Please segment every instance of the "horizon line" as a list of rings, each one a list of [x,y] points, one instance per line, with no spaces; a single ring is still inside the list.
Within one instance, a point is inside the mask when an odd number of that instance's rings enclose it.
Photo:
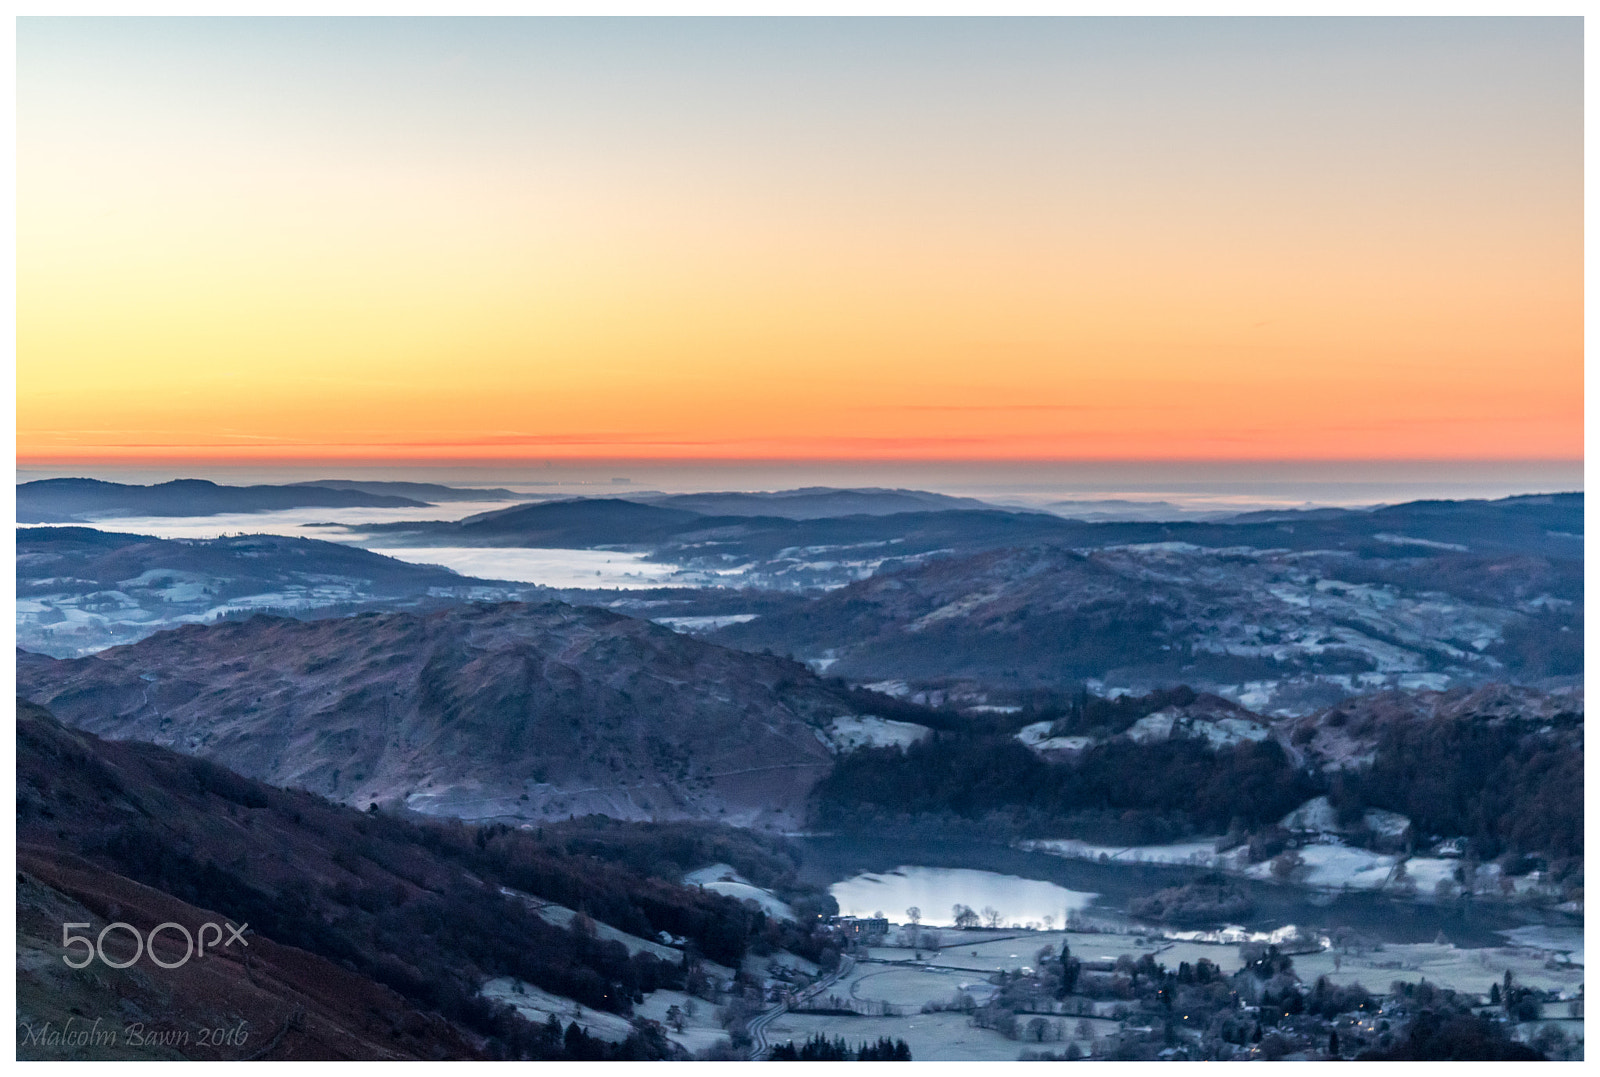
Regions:
[[[15,456],[16,468],[40,467],[196,464],[215,467],[308,466],[334,464],[437,467],[500,466],[560,467],[611,464],[638,466],[839,465],[1112,465],[1116,464],[1253,465],[1481,465],[1582,466],[1585,456],[1162,456],[759,456],[525,455],[509,456],[371,455],[347,454],[268,456],[173,454],[103,456],[67,455]]]

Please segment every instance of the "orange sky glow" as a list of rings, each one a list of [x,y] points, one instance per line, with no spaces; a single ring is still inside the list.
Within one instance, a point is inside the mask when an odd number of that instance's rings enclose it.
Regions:
[[[784,35],[767,26],[338,22],[321,32],[287,21],[27,20],[18,29],[18,463],[156,460],[879,459],[1580,459],[1583,440],[1581,22],[1354,20],[1344,25],[1050,23],[949,28],[825,22]]]

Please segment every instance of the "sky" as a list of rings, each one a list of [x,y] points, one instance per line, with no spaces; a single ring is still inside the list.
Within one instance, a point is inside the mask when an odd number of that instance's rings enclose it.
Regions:
[[[660,460],[1574,460],[1582,458],[1582,22],[1577,19],[562,20],[21,18],[17,34],[17,415],[19,465],[84,462]]]

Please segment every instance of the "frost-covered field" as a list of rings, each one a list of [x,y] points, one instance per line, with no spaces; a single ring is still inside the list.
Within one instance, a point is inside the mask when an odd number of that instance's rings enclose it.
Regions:
[[[1449,944],[1384,945],[1381,949],[1353,953],[1330,948],[1317,954],[1303,954],[1293,957],[1295,972],[1306,983],[1324,975],[1337,984],[1359,983],[1375,992],[1385,992],[1394,980],[1415,983],[1424,979],[1438,987],[1481,995],[1489,991],[1490,985],[1501,981],[1508,970],[1522,986],[1555,991],[1569,997],[1578,992],[1584,981],[1583,965],[1553,961],[1551,952],[1523,947],[1459,948]]]
[[[506,977],[500,977],[486,982],[479,992],[486,998],[511,1005],[524,1017],[537,1024],[543,1024],[553,1013],[563,1025],[574,1021],[590,1035],[614,1042],[625,1040],[632,1030],[629,1018],[592,1009],[567,998],[551,994],[535,986]]]
[[[788,921],[794,921],[796,916],[792,908],[772,893],[751,883],[726,864],[717,864],[685,874],[683,881],[685,885],[696,886],[742,900],[753,901],[769,915]]]
[[[969,1018],[963,1013],[934,1013],[895,1018],[784,1013],[766,1027],[766,1038],[775,1044],[791,1040],[798,1044],[818,1033],[829,1038],[843,1037],[852,1048],[882,1037],[906,1040],[914,1060],[965,1061],[1014,1061],[1024,1046],[996,1031],[973,1027]]]
[[[1223,853],[1216,852],[1217,839],[1203,839],[1178,844],[1122,847],[1104,846],[1072,839],[1022,841],[1018,848],[1074,859],[1202,867],[1269,882],[1285,882],[1326,891],[1355,890],[1385,890],[1430,901],[1457,884],[1456,874],[1463,863],[1457,859],[1437,857],[1409,857],[1374,852],[1331,839],[1303,845],[1295,851],[1302,862],[1286,881],[1275,872],[1272,860],[1250,864],[1243,846]],[[1534,887],[1534,878],[1501,881],[1497,866],[1492,863],[1476,867],[1475,888],[1480,891],[1492,885],[1499,896],[1514,897]]]
[[[735,624],[746,623],[756,618],[757,614],[732,614],[728,615],[712,615],[661,617],[653,618],[654,622],[681,632],[695,632],[712,631]]]
[[[1099,845],[1074,839],[1036,840],[1019,842],[1018,847],[1027,851],[1036,851],[1072,859],[1118,861],[1135,863],[1164,864],[1216,867],[1223,866],[1224,858],[1216,853],[1217,838],[1203,838],[1194,841],[1164,845],[1124,846]]]
[[[661,1023],[668,1038],[693,1054],[706,1050],[720,1043],[729,1043],[729,1037],[717,1021],[718,1009],[708,1002],[694,998],[683,992],[661,989],[647,995],[644,1002],[634,1005],[635,1016]],[[679,1033],[668,1024],[668,1012],[675,1005],[683,1016],[684,1030]]]
[[[827,733],[830,746],[839,751],[849,751],[864,747],[904,747],[927,738],[932,732],[928,726],[871,716],[843,716],[833,720]]]

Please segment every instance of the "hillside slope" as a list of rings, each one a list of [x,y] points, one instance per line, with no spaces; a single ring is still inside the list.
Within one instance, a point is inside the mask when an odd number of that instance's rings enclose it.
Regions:
[[[61,660],[20,652],[18,694],[51,707],[65,721],[103,736],[147,741],[208,758],[250,777],[307,789],[353,805],[401,803],[414,810],[471,819],[538,819],[596,812],[619,818],[697,818],[790,828],[800,822],[807,793],[833,761],[818,728],[853,711],[847,695],[785,659],[726,650],[638,620],[590,608],[510,603],[306,622],[266,617],[212,626],[187,626],[83,659]]]
[[[540,592],[536,587],[464,577],[444,568],[403,562],[342,543],[267,535],[172,540],[79,527],[41,527],[17,529],[17,644],[56,657],[78,657],[114,645],[131,643],[176,624],[209,622],[255,611],[302,616],[329,616],[372,608],[409,609],[466,599],[501,600],[525,598]]]
[[[657,988],[683,986],[685,962],[639,952],[542,911],[548,902],[589,910],[595,920],[652,938],[662,931],[689,939],[702,953],[737,966],[751,940],[767,927],[761,914],[733,899],[648,876],[528,831],[418,821],[339,806],[306,792],[280,790],[154,745],[106,741],[62,725],[48,711],[19,699],[17,730],[19,1019],[33,1027],[93,1024],[190,1032],[183,1050],[143,1052],[145,1057],[290,1058],[662,1057],[673,1052],[659,1033],[641,1025],[638,1037],[616,1049],[524,1021],[480,992],[489,979],[510,977],[625,1019],[636,1002]],[[161,966],[144,957],[120,969],[96,962],[76,973],[63,964],[62,923],[87,924],[91,938],[117,920],[145,933],[168,920],[196,932],[202,923],[250,925],[244,941],[183,962],[181,935],[169,929],[160,936]],[[248,1039],[198,1051],[197,1030],[244,1021]],[[135,955],[131,935],[119,929],[105,937],[106,954],[119,963]],[[40,1057],[64,1057],[45,1040]],[[613,823],[636,843],[652,840]]]
[[[1062,688],[1086,680],[1139,691],[1180,682],[1213,690],[1264,713],[1303,713],[1353,692],[1381,687],[1438,688],[1493,679],[1573,676],[1582,670],[1582,563],[1529,556],[1482,557],[1458,552],[1361,557],[1350,552],[1207,548],[1185,543],[1156,543],[1083,550],[1044,546],[948,558],[859,581],[808,603],[721,628],[708,637],[732,646],[794,654],[854,681],[971,682],[984,691]]]

